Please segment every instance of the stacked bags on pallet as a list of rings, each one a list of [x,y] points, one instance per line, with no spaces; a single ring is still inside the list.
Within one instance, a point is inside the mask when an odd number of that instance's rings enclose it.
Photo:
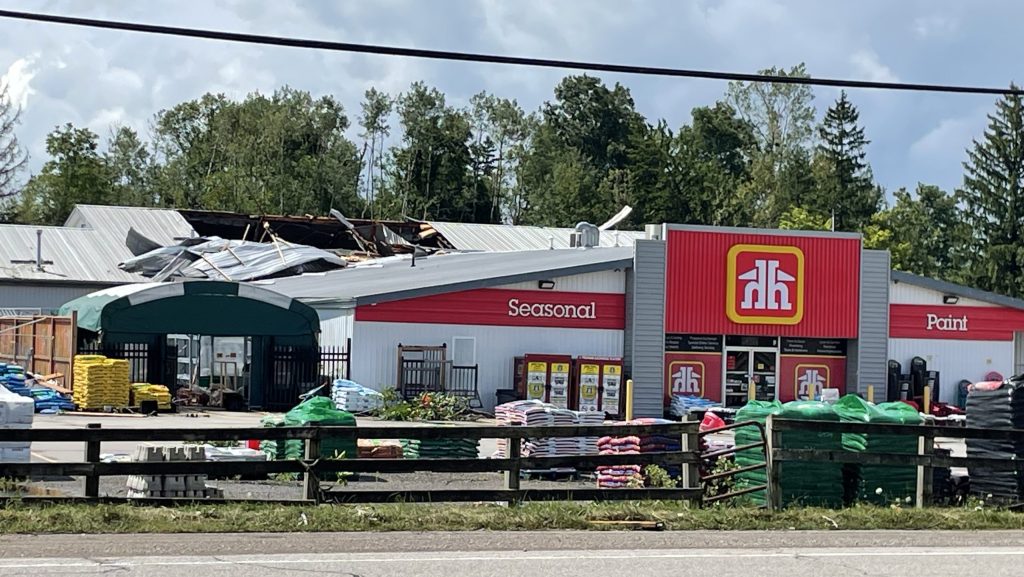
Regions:
[[[353,427],[357,425],[355,417],[350,413],[340,411],[335,408],[332,400],[326,397],[312,397],[292,409],[281,418],[269,416],[261,420],[264,427],[301,427],[338,426]],[[320,459],[354,458],[358,453],[356,439],[324,434],[320,440]],[[259,449],[268,454],[270,459],[304,459],[305,446],[303,440],[287,440],[282,442],[274,441],[262,441]],[[325,479],[329,479],[328,475],[321,475]]]
[[[685,417],[692,411],[705,411],[712,408],[721,407],[720,403],[708,400],[703,398],[690,395],[682,395],[678,394],[672,396],[671,402],[669,408],[669,413],[674,416],[679,417]]]
[[[47,414],[54,414],[60,412],[75,411],[75,404],[65,396],[52,389],[44,388],[36,388],[31,391],[31,395],[34,400],[36,412]]]
[[[12,393],[27,397],[31,395],[30,389],[26,382],[26,378],[24,368],[18,365],[12,364],[4,364],[0,363],[0,384]]]
[[[132,407],[139,407],[143,402],[150,401],[156,402],[159,410],[170,410],[172,406],[171,394],[168,388],[164,385],[144,383],[132,383],[130,386],[130,402]]]
[[[404,458],[413,459],[475,459],[479,457],[479,442],[474,439],[401,439],[401,445]]]
[[[636,486],[643,487],[643,481],[642,468],[638,465],[606,465],[597,468],[597,488],[624,488]],[[641,454],[641,439],[635,436],[621,437],[613,437],[607,436],[599,439],[598,443],[599,455]]]
[[[1002,382],[978,383],[972,386],[967,398],[967,427],[1024,429],[1024,382],[1012,380]],[[971,492],[1000,500],[1016,501],[1024,492],[1020,475],[1012,471],[995,471],[982,467],[969,467]],[[967,456],[1011,460],[1024,459],[1024,443],[1006,440],[967,439]]]
[[[889,504],[894,500],[902,500],[916,494],[917,468],[912,466],[857,465],[848,463],[844,468],[845,502],[857,501],[883,505]],[[834,410],[843,422],[883,424],[918,425],[922,424],[922,416],[912,407],[903,402],[883,403],[876,406],[855,395],[847,395],[834,404]],[[906,435],[878,434],[860,434],[844,433],[842,437],[843,448],[848,451],[868,453],[917,455],[919,438]]]
[[[759,401],[755,400],[749,402],[737,411],[735,418],[735,423],[748,422],[756,422],[764,425],[769,415],[776,414],[782,409],[782,405],[777,401]],[[740,473],[735,476],[736,482],[735,490],[741,490],[767,485],[767,472],[764,468]],[[764,448],[755,448],[740,451],[735,454],[735,463],[737,467],[748,467],[756,465],[764,465],[766,461]],[[763,441],[760,431],[755,425],[737,428],[735,432],[734,442],[736,447],[753,444]],[[761,506],[767,505],[767,496],[764,490],[749,493],[749,499],[754,505]]]
[[[31,399],[9,391],[4,386],[0,386],[0,429],[27,429],[31,428],[34,416],[34,404]],[[27,442],[0,442],[0,462],[28,463],[31,459],[31,444]]]
[[[74,359],[74,384],[73,400],[80,410],[100,410],[106,407],[123,408],[129,406],[130,386],[130,367],[128,361],[119,359],[111,359],[98,355],[77,355]]]
[[[642,435],[640,437],[640,453],[680,452],[682,448],[681,436]],[[639,418],[628,422],[632,425],[645,425],[672,424],[675,422],[666,419],[646,418]],[[671,465],[669,466],[662,466],[671,477],[680,477],[682,473],[680,465]]]
[[[782,502],[784,506],[791,504],[835,508],[843,505],[843,465],[836,463],[786,462],[781,464],[780,475]],[[782,447],[790,449],[817,449],[838,451],[842,449],[842,434],[830,433],[795,431],[785,431],[782,436]],[[839,417],[830,404],[814,401],[796,401],[784,404],[777,414],[781,418],[793,420],[839,421]]]
[[[365,414],[374,412],[382,408],[384,404],[383,395],[379,392],[349,380],[339,379],[332,382],[331,391],[331,397],[337,409],[355,414]]]

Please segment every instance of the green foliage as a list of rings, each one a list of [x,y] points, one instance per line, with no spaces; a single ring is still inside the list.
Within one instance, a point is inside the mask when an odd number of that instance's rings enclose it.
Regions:
[[[20,198],[19,217],[22,221],[53,225],[62,225],[76,204],[108,204],[111,193],[111,173],[103,157],[99,152],[98,135],[87,129],[82,129],[66,124],[52,132],[46,139],[46,149],[51,159],[44,164],[41,172],[30,179]]]
[[[676,488],[679,484],[679,480],[673,477],[663,468],[654,464],[645,466],[644,471],[645,485],[654,488]]]
[[[934,278],[958,282],[963,281],[964,268],[971,239],[970,226],[963,220],[958,199],[935,186],[919,184],[914,194],[902,188],[893,193],[895,201],[892,207],[877,214],[874,218],[877,230],[885,231],[886,237],[882,239],[866,238],[864,243],[871,248],[885,248],[890,250],[893,268]]]
[[[376,416],[382,420],[397,421],[461,421],[471,418],[468,402],[462,398],[442,393],[424,393],[412,400],[405,400],[396,389],[388,389],[383,392],[383,407],[377,411]]]
[[[17,184],[18,178],[28,161],[28,154],[20,145],[14,130],[20,122],[20,108],[10,99],[9,87],[6,82],[0,81],[0,199],[8,199],[17,193]]]
[[[1024,204],[1020,201],[1024,193],[1024,99],[1018,95],[1006,95],[997,103],[995,112],[989,115],[989,125],[982,138],[974,141],[965,164],[965,174],[961,197],[964,207],[963,217],[970,226],[974,259],[969,260],[969,276],[983,288],[1014,297],[1024,296],[1024,233],[1020,224],[1024,221]]]

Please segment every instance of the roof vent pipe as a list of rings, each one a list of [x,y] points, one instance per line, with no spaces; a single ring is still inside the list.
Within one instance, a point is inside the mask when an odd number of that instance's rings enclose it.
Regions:
[[[583,248],[592,248],[600,245],[600,229],[595,225],[585,222],[581,222],[576,225],[575,230],[579,235],[579,246]]]
[[[550,236],[548,237],[549,243],[549,250],[554,250],[555,248],[555,240],[554,236]]]
[[[41,271],[43,270],[42,247],[42,241],[43,229],[37,229],[36,263],[37,270]]]

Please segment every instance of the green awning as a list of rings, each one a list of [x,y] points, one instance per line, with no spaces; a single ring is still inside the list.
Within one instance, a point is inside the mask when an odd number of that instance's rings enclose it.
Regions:
[[[197,334],[211,336],[311,337],[319,333],[319,317],[312,308],[296,300],[265,288],[243,283],[212,281],[177,282],[132,284],[101,290],[66,303],[60,310],[61,316],[77,312],[77,324],[80,329],[102,334],[104,339],[169,334]]]

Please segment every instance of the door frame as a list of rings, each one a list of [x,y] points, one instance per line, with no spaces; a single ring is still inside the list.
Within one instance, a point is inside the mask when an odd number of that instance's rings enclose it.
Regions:
[[[728,406],[726,401],[728,396],[726,385],[727,381],[727,376],[729,372],[739,372],[735,370],[731,371],[728,370],[728,359],[730,352],[736,351],[749,353],[747,363],[746,373],[750,378],[754,372],[753,367],[755,353],[773,353],[775,356],[775,369],[774,373],[775,381],[773,385],[774,389],[774,398],[778,400],[779,390],[779,384],[778,363],[780,355],[780,347],[736,346],[725,346],[722,358],[722,401],[724,406]]]

